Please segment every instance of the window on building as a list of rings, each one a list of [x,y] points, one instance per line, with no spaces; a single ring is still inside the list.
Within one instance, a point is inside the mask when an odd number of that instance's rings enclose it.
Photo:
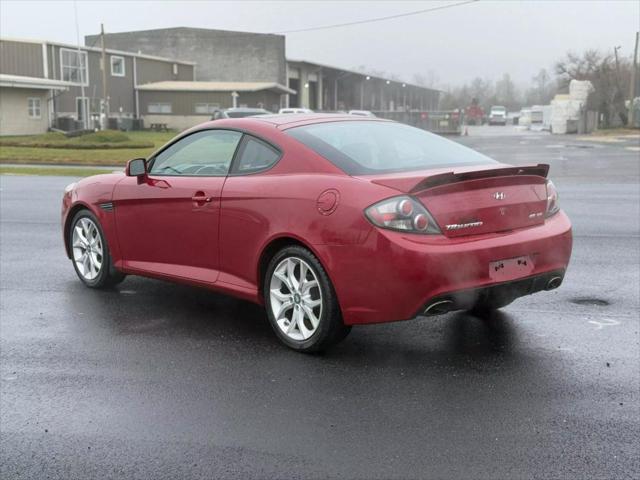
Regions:
[[[124,57],[112,55],[110,58],[111,66],[111,76],[124,77],[125,75],[125,61]]]
[[[178,65],[179,64],[175,63],[172,65],[172,69],[173,75],[177,76],[178,74]]]
[[[280,152],[264,142],[253,137],[247,135],[240,148],[237,161],[234,165],[234,173],[249,173],[253,171],[263,170],[272,166],[280,157]]]
[[[206,114],[210,115],[214,113],[216,111],[220,109],[220,105],[216,103],[198,103],[196,104],[195,105],[195,113],[198,114]]]
[[[41,118],[41,99],[37,97],[29,97],[28,100],[28,114],[29,118],[37,119]]]
[[[61,64],[62,80],[73,83],[88,85],[88,73],[87,52],[67,49],[61,49],[60,52]]]
[[[149,103],[147,108],[148,112],[148,113],[163,114],[171,114],[172,112],[172,104],[170,103]]]

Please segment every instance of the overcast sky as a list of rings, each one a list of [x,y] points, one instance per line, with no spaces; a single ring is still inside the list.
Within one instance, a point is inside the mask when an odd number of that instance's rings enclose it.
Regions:
[[[427,76],[430,71],[437,73],[439,87],[461,84],[477,76],[494,79],[507,72],[521,85],[528,84],[532,76],[542,67],[551,69],[554,62],[568,50],[581,51],[588,48],[609,49],[621,45],[620,55],[632,56],[634,33],[639,27],[640,4],[639,0],[617,1],[516,1],[480,0],[479,2],[439,11],[385,21],[318,31],[286,34],[287,57],[351,68],[363,65],[372,70],[388,72],[410,82],[416,72]],[[102,21],[107,32],[113,32],[183,26],[273,33],[289,30],[361,20],[431,8],[461,1],[308,1],[260,2],[244,1],[226,2],[204,1],[77,1],[81,42],[84,35],[98,33]],[[0,35],[7,37],[30,38],[75,43],[74,2],[68,1],[0,0]]]

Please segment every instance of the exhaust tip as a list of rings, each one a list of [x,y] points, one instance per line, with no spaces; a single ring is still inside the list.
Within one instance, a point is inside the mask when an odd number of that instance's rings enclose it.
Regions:
[[[557,276],[552,278],[548,281],[546,288],[546,290],[551,290],[557,288],[561,285],[562,281],[562,277]]]
[[[447,313],[453,310],[454,305],[453,301],[449,300],[441,300],[435,302],[431,304],[425,309],[423,313],[428,316],[433,315],[439,315]]]

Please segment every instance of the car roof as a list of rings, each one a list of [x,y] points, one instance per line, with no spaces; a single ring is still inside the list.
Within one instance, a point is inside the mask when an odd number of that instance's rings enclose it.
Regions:
[[[268,110],[261,108],[241,107],[235,107],[231,108],[228,108],[223,111],[227,112],[265,112]]]
[[[274,127],[279,130],[284,130],[295,127],[313,124],[348,121],[386,122],[395,123],[391,120],[384,119],[377,117],[368,117],[344,114],[295,114],[268,114],[256,116],[239,118],[227,118],[209,121],[198,125],[189,130],[189,132],[219,127],[223,127],[241,129],[251,129],[252,127],[258,130],[262,130],[266,127]]]
[[[346,114],[331,114],[313,113],[311,114],[285,114],[263,115],[256,117],[247,118],[246,120],[269,123],[280,129],[287,129],[295,126],[342,121],[390,121],[385,119],[365,117],[358,117]]]

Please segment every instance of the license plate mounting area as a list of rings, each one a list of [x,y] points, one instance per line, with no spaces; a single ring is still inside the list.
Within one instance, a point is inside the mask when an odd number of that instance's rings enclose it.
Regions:
[[[520,256],[518,257],[494,261],[489,263],[489,277],[495,281],[507,281],[528,276],[534,271],[534,264],[531,256]]]

